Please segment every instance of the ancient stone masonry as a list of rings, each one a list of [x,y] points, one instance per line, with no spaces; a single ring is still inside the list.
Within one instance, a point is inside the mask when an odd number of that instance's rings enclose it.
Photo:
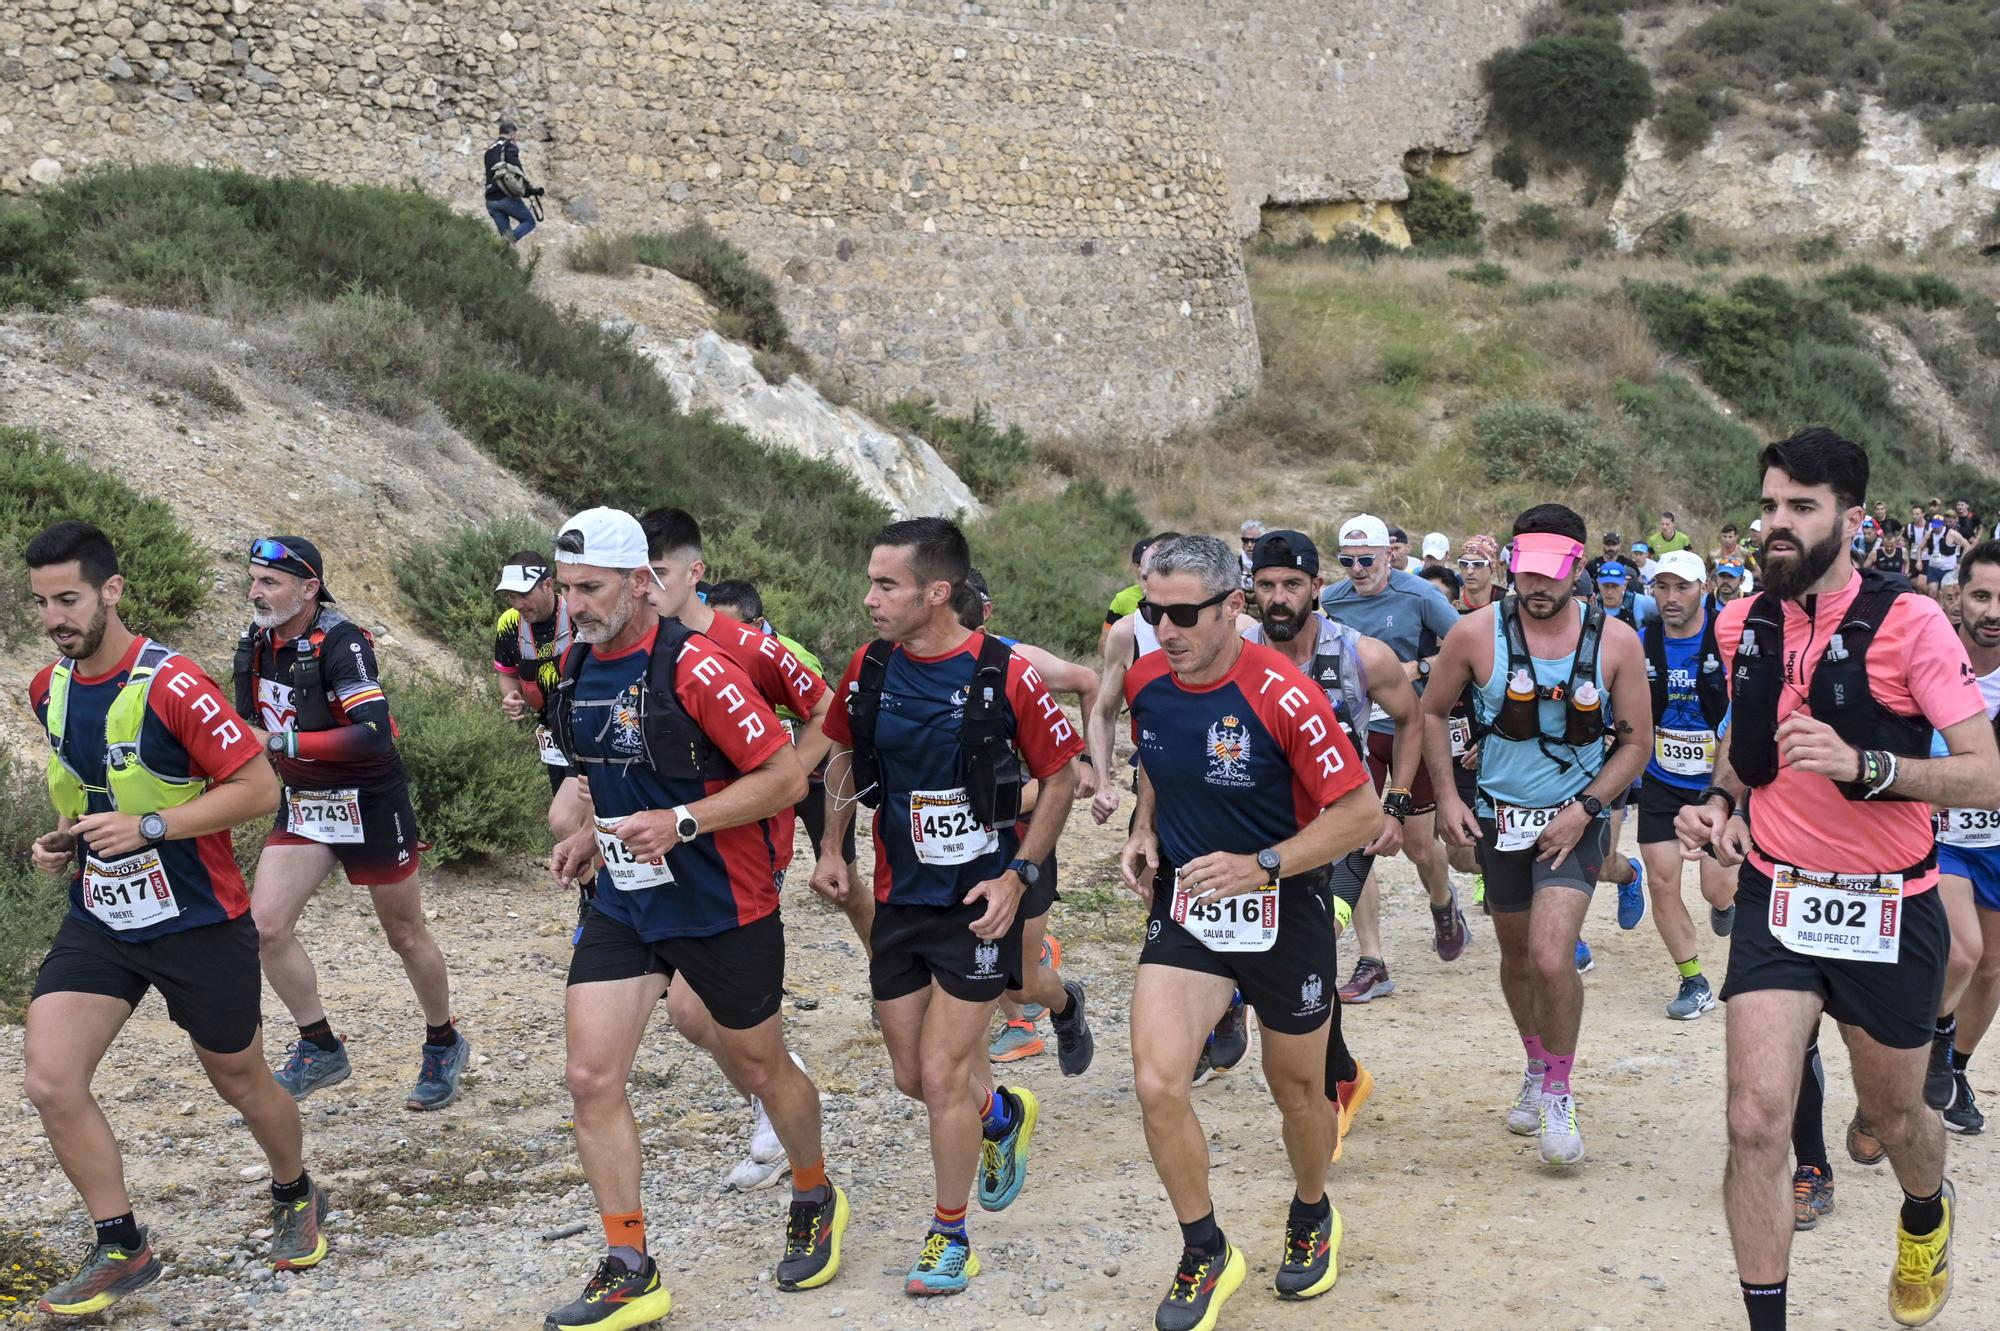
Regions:
[[[1165,433],[1255,386],[1260,363],[1237,244],[1265,198],[1398,197],[1405,149],[1454,145],[1476,120],[1471,68],[1515,23],[1520,4],[1437,0],[999,0],[982,6],[949,0],[586,0],[554,8],[510,0],[420,4],[394,0],[16,1],[0,8],[0,188],[25,189],[103,161],[186,160],[350,182],[411,182],[466,201],[477,199],[480,153],[501,113],[520,119],[527,163],[564,209],[620,227],[654,227],[703,216],[780,278],[786,313],[803,345],[873,394],[928,393],[963,411],[983,400],[1003,419],[1043,433]]]

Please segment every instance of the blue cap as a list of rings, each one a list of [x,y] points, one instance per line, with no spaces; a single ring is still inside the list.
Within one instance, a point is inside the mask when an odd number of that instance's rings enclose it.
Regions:
[[[1649,545],[1643,542],[1635,542],[1631,548],[1633,554],[1646,554],[1650,553],[1650,549]]]
[[[1744,566],[1740,561],[1727,560],[1718,562],[1716,568],[1717,576],[1727,575],[1740,577],[1744,571]]]
[[[1630,572],[1623,563],[1610,562],[1602,565],[1597,574],[1597,581],[1601,583],[1609,582],[1623,583],[1629,580]]]

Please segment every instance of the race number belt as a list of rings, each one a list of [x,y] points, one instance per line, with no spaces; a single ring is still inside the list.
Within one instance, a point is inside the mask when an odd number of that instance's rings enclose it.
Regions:
[[[1460,716],[1449,716],[1447,720],[1451,746],[1452,757],[1461,757],[1469,750],[1472,740],[1472,725],[1470,717]]]
[[[1812,872],[1777,863],[1773,868],[1769,918],[1770,931],[1791,951],[1830,959],[1895,963],[1899,958],[1903,874],[1840,874]]]
[[[920,862],[930,865],[947,866],[967,864],[997,851],[999,846],[997,831],[978,822],[972,811],[967,790],[961,787],[947,790],[913,791],[910,797],[910,824],[912,845]]]
[[[624,820],[599,817],[594,820],[596,838],[605,869],[613,887],[622,891],[633,891],[670,884],[675,880],[663,856],[648,860],[638,858],[616,831]]]
[[[1568,799],[1557,805],[1544,808],[1525,808],[1506,804],[1494,800],[1494,811],[1496,827],[1495,849],[1501,851],[1519,851],[1533,848],[1542,832],[1552,823],[1561,810],[1575,801]]]
[[[123,931],[145,928],[177,917],[181,912],[157,848],[149,848],[128,858],[109,863],[87,854],[82,886],[84,907],[94,917],[113,930]]]
[[[567,767],[568,761],[551,730],[546,725],[536,725],[535,736],[540,754],[540,759],[545,765],[553,767]]]
[[[1196,904],[1180,879],[1180,870],[1174,872],[1174,893],[1169,910],[1170,918],[1209,950],[1220,952],[1262,952],[1270,950],[1277,937],[1279,917],[1279,892],[1275,885]]]
[[[1939,811],[1934,815],[1933,824],[1936,840],[1943,844],[1964,848],[1989,848],[2000,844],[2000,810],[1952,808]]]
[[[1717,742],[1714,730],[1689,731],[1655,727],[1655,758],[1662,770],[1675,775],[1705,777],[1713,773]]]
[[[287,830],[293,834],[322,844],[356,844],[364,841],[358,787],[322,791],[286,791],[288,809]]]

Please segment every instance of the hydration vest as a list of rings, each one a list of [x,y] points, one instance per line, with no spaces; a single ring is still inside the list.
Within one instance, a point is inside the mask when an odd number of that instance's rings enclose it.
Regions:
[[[1541,741],[1575,748],[1604,739],[1610,732],[1605,718],[1608,699],[1602,698],[1594,709],[1579,706],[1576,695],[1584,683],[1595,687],[1605,614],[1602,604],[1587,601],[1568,684],[1543,687],[1535,674],[1532,657],[1521,625],[1517,594],[1509,592],[1499,607],[1507,650],[1503,698],[1488,729],[1506,740]],[[1523,671],[1534,684],[1536,696],[1531,704],[1533,717],[1531,725],[1509,694],[1514,679]],[[1550,736],[1542,727],[1540,702],[1557,700],[1566,706],[1564,732]]]
[[[1709,729],[1719,726],[1729,708],[1728,680],[1721,665],[1715,631],[1715,614],[1712,607],[1705,610],[1705,622],[1697,655],[1696,694],[1702,716]],[[1669,703],[1664,623],[1657,622],[1648,626],[1641,635],[1651,689],[1654,724],[1663,725]]]
[[[170,777],[150,770],[141,757],[140,740],[151,688],[160,669],[175,655],[170,649],[149,639],[143,640],[138,654],[105,719],[106,787],[89,787],[65,756],[65,725],[72,666],[66,659],[55,664],[49,683],[45,727],[52,749],[47,766],[47,780],[54,808],[62,817],[79,818],[87,813],[89,793],[107,793],[114,808],[129,815],[157,812],[189,802],[206,790],[206,780],[194,777]]]
[[[575,743],[577,708],[612,705],[609,699],[577,700],[574,689],[589,655],[588,647],[566,657],[561,676],[549,705],[550,730],[569,764],[621,766],[641,761],[664,780],[730,781],[742,774],[709,739],[679,699],[676,688],[678,660],[689,639],[698,635],[677,620],[659,620],[643,686],[637,689],[637,718],[643,741],[643,758],[628,760],[583,756]]]
[[[1315,611],[1312,618],[1316,632],[1314,655],[1302,667],[1303,672],[1323,690],[1358,752],[1366,754],[1366,737],[1372,710],[1366,671],[1359,654],[1360,632]],[[1271,641],[1267,629],[1260,623],[1253,641],[1268,645]]]
[[[1006,642],[990,634],[984,635],[962,713],[960,747],[963,778],[973,816],[982,825],[999,831],[1014,827],[1019,817],[1025,775],[1007,730],[1007,680],[1012,651]],[[846,701],[852,739],[852,771],[858,799],[872,809],[881,807],[883,795],[879,757],[875,739],[883,684],[895,644],[879,639],[869,645]]]
[[[1829,725],[1842,740],[1863,750],[1884,750],[1901,757],[1928,757],[1932,727],[1923,716],[1905,716],[1892,712],[1873,697],[1866,668],[1867,653],[1875,635],[1897,597],[1914,593],[1907,579],[1869,569],[1861,573],[1861,586],[1836,631],[1827,639],[1805,700],[1813,717]],[[1732,770],[1751,788],[1769,785],[1780,769],[1776,733],[1780,696],[1787,685],[1783,605],[1763,591],[1752,601],[1735,658],[1730,689],[1735,711],[1729,740]],[[1834,782],[1848,800],[1864,799],[1866,789],[1858,783]],[[1885,793],[1880,800],[1900,800],[1901,796]]]
[[[540,652],[533,635],[533,625],[517,611],[509,611],[516,616],[515,627],[520,670],[528,674],[529,678],[521,681],[524,691],[532,686],[536,696],[528,699],[538,712],[547,705],[547,697],[543,697]],[[572,626],[565,601],[558,596],[556,604],[556,625],[552,659],[558,663],[565,658],[572,641]]]
[[[323,626],[327,611],[316,612],[310,632],[296,640],[296,653],[287,682],[291,690],[295,718],[293,728],[300,733],[331,730],[339,724],[329,704],[321,666],[322,650],[328,628],[351,622],[337,615],[332,626]],[[247,626],[239,638],[233,664],[234,701],[238,714],[254,725],[262,725],[257,699],[257,684],[262,656],[268,648],[275,660],[281,645],[254,624]],[[371,637],[357,625],[356,629],[365,639]]]

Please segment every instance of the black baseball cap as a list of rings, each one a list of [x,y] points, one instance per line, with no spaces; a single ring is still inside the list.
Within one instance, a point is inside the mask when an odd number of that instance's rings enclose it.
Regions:
[[[1270,567],[1296,568],[1315,578],[1320,574],[1320,554],[1311,539],[1299,531],[1282,529],[1267,533],[1256,541],[1252,549],[1250,567],[1253,574],[1260,569]]]
[[[516,124],[511,120],[503,120],[498,124],[499,132],[503,134],[515,132],[517,128]]]
[[[250,552],[250,562],[254,565],[266,567],[302,578],[316,578],[320,584],[317,599],[321,602],[330,602],[334,599],[328,588],[324,574],[324,562],[315,545],[305,538],[292,534],[254,540]]]

